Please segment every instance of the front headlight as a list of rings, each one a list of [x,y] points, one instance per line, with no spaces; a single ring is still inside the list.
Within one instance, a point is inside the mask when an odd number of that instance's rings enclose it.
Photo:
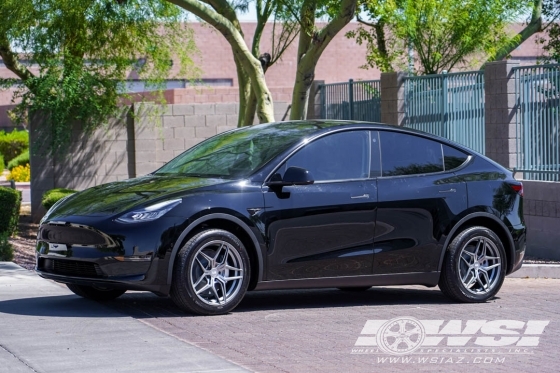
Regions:
[[[150,221],[156,220],[182,202],[181,198],[173,200],[162,202],[146,207],[133,211],[127,213],[116,219],[116,221],[123,223],[134,223]]]

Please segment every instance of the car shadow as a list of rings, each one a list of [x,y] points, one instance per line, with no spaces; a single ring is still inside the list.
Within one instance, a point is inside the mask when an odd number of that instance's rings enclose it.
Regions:
[[[336,289],[280,290],[274,291],[258,291],[248,292],[238,306],[232,311],[233,313],[267,311],[273,310],[277,311],[284,310],[330,308],[396,305],[428,305],[449,304],[454,302],[443,295],[438,288],[405,288],[375,287],[365,291],[343,291]],[[182,317],[197,317],[177,307],[169,297],[165,298],[158,297],[152,294],[143,292],[130,292],[119,298],[106,304],[135,318]]]
[[[236,313],[306,309],[376,306],[400,306],[449,304],[454,302],[442,294],[437,287],[433,288],[374,287],[366,291],[343,291],[336,289],[323,289],[258,291],[248,292],[242,301],[232,312]],[[130,316],[136,318],[183,317],[198,317],[177,307],[169,297],[160,297],[148,292],[136,292],[132,291],[125,294],[115,300],[103,302],[95,302],[72,294],[68,295],[28,298],[0,301],[0,313],[34,316],[73,317],[119,317]]]

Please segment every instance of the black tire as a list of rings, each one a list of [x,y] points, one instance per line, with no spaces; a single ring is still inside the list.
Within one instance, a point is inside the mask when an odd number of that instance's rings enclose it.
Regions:
[[[112,300],[117,298],[126,292],[126,290],[122,290],[109,288],[95,287],[82,285],[70,284],[65,285],[74,293],[79,296],[89,299],[99,301],[107,301]]]
[[[175,304],[186,311],[202,315],[213,315],[226,314],[235,308],[245,295],[250,279],[250,263],[248,254],[242,242],[233,234],[227,231],[218,229],[209,229],[194,236],[181,248],[175,261],[173,272],[173,278],[170,295]]]
[[[475,226],[466,229],[457,235],[450,244],[446,253],[438,286],[445,295],[457,301],[471,303],[484,302],[494,297],[500,289],[503,283],[507,266],[507,259],[503,245],[498,236],[490,229],[480,226]]]
[[[372,287],[370,286],[361,286],[357,287],[343,287],[337,288],[342,291],[353,292],[361,292],[369,290]]]

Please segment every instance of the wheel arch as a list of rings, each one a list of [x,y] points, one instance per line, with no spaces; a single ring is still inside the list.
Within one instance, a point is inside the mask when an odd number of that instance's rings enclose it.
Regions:
[[[171,285],[173,274],[173,268],[178,252],[190,238],[204,229],[221,229],[226,230],[234,234],[242,241],[248,252],[251,264],[251,277],[249,285],[249,289],[253,288],[263,279],[263,259],[258,240],[247,224],[237,217],[224,213],[210,213],[199,218],[192,222],[180,235],[173,247],[168,266],[167,281],[167,285]],[[258,269],[256,272],[255,267]]]
[[[441,253],[438,268],[440,272],[442,269],[444,258],[450,244],[457,234],[469,227],[476,226],[482,226],[491,229],[500,239],[504,245],[507,263],[506,275],[512,272],[515,253],[515,247],[513,238],[506,225],[498,218],[494,215],[483,212],[476,212],[463,217],[450,231],[446,239]]]

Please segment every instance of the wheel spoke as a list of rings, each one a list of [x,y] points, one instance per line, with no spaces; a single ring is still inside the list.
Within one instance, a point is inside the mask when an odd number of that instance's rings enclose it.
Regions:
[[[469,268],[462,279],[462,281],[464,284],[467,279],[469,275],[470,273],[471,275],[472,269],[470,266]]]
[[[479,273],[479,278],[482,277],[483,277],[486,284],[482,286],[486,289],[487,289],[490,283],[490,281],[487,272],[484,270],[480,270]]]
[[[501,263],[497,262],[499,263],[492,264],[494,265],[490,265],[483,267],[480,268],[484,270],[487,271],[494,268],[501,266]]]
[[[200,265],[201,269],[205,272],[207,271],[207,269],[202,263],[198,257],[196,257],[196,260],[199,265]]]
[[[237,268],[226,264],[223,268],[226,269],[233,271],[243,272],[243,269],[241,268]]]
[[[208,283],[200,289],[196,291],[197,296],[198,295],[203,292],[207,290],[212,287],[211,286],[210,283]]]
[[[213,258],[212,258],[203,252],[201,251],[199,251],[198,255],[200,255],[205,259],[206,259],[208,263],[210,268],[212,268],[213,264]]]
[[[222,276],[221,278],[226,282],[227,282],[235,280],[241,279],[244,277],[242,276],[236,276],[228,277]]]
[[[476,283],[477,278],[476,274],[473,273],[473,275],[469,281],[469,282],[465,284],[465,287],[469,289]]]
[[[229,246],[228,246],[223,243],[222,244],[218,250],[217,249],[216,254],[214,258],[214,263],[223,265],[224,264],[227,262],[227,259],[229,255]],[[218,260],[218,259],[224,247],[225,247],[225,252],[223,258],[219,263]]]
[[[192,284],[194,285],[192,286],[196,288],[202,281],[203,280],[207,277],[207,274],[205,273],[203,273],[196,282],[196,283]]]
[[[224,302],[220,300],[220,297],[219,297],[215,287],[216,283],[215,281],[211,281],[213,282],[211,288],[216,300],[219,304],[221,304]]]

